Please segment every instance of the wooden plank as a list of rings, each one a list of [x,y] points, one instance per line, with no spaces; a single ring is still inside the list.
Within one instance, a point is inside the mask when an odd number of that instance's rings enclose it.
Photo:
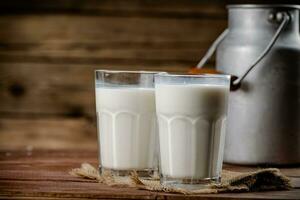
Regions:
[[[0,108],[0,116],[7,114],[11,117],[17,117],[25,113],[32,114],[46,114],[78,117],[82,116],[95,117],[94,86],[94,69],[112,69],[135,70],[175,71],[182,72],[187,71],[190,67],[189,65],[155,64],[149,64],[140,65],[136,63],[110,64],[105,63],[94,65],[62,64],[58,65],[44,64],[6,64],[2,63],[0,66],[0,97],[1,101]]]
[[[32,156],[27,156],[26,150],[0,150],[0,198],[13,198],[17,199],[36,198],[74,198],[80,198],[103,199],[107,198],[114,199],[120,198],[129,199],[298,199],[300,190],[298,189],[293,189],[289,191],[278,191],[247,193],[230,193],[220,194],[198,195],[193,195],[189,196],[174,194],[161,193],[138,190],[131,188],[125,188],[111,187],[91,181],[77,178],[71,176],[67,173],[71,168],[78,167],[80,163],[86,161],[96,165],[97,161],[97,152],[93,150],[80,151],[76,150],[51,151],[47,150],[32,151]],[[246,167],[236,166],[228,166],[224,168],[236,171],[246,170]],[[7,156],[8,151],[11,155]]]
[[[213,39],[217,32],[221,32],[227,25],[226,19],[208,19],[204,18],[200,19],[175,19],[132,17],[129,18],[123,17],[89,16],[73,15],[56,14],[58,15],[42,15],[0,16],[0,37],[1,41],[13,41],[24,42],[45,41],[68,41],[72,40],[77,41],[104,41],[109,42],[132,41],[142,42],[163,41],[175,41],[180,42],[184,41],[201,42],[206,42],[207,38]]]
[[[195,66],[199,61],[201,57],[206,51],[206,49],[188,50],[163,50],[165,49],[154,50],[148,49],[134,50],[118,49],[120,50],[105,49],[101,49],[90,52],[80,49],[82,50],[70,50],[69,52],[64,50],[60,51],[26,51],[12,52],[0,51],[0,60],[3,62],[7,62],[38,63],[43,63],[60,64],[65,63],[70,64],[74,64],[78,63],[83,64],[103,64],[103,62],[108,63],[132,63],[136,62],[140,63],[145,62],[152,64],[157,64],[161,63],[166,64],[178,64],[190,66]]]
[[[9,1],[0,1],[0,14],[4,14],[9,15],[9,14],[30,13],[78,13],[88,15],[105,15],[134,16],[169,17],[222,17],[226,16],[225,4],[257,4],[262,2],[256,0],[203,0],[199,1],[189,0],[175,0],[171,1],[165,0],[158,0],[154,1],[146,0],[116,0],[112,1],[106,0],[99,1],[95,0],[42,0],[44,1],[36,0],[28,0],[25,2],[21,0],[13,0]],[[282,3],[282,0],[265,0],[264,3],[267,4]],[[295,4],[295,0],[285,0],[284,4]]]
[[[175,61],[189,64],[193,63],[196,64],[216,37],[226,28],[226,20],[192,19],[168,19],[131,17],[133,18],[83,16],[77,15],[72,16],[64,15],[25,15],[23,16],[4,16],[0,17],[0,62],[49,62],[53,63],[57,62],[70,63],[96,63],[102,60],[130,60],[170,62]]]
[[[175,200],[183,198],[186,199],[205,199],[203,200],[210,199],[230,200],[235,199],[250,199],[248,200],[255,199],[299,199],[300,191],[297,189],[291,189],[293,190],[285,191],[275,191],[263,192],[243,193],[227,193],[219,194],[199,195],[193,195],[189,196],[175,195],[174,194],[170,195],[166,195],[168,200]]]
[[[1,83],[0,94],[2,101],[0,112],[21,113],[42,113],[75,115],[79,113],[88,113],[92,116],[94,112],[93,89],[93,71],[96,67],[81,66],[77,67],[79,62],[83,65],[91,65],[108,68],[139,69],[178,71],[186,71],[188,67],[194,66],[207,49],[201,49],[201,44],[210,45],[203,39],[213,35],[220,22],[211,20],[212,24],[208,21],[195,20],[149,19],[136,18],[104,17],[52,15],[45,16],[20,16],[0,17],[0,62],[29,63],[28,65],[13,65],[1,64]],[[40,63],[61,64],[58,66],[44,65]],[[209,26],[206,30],[196,28],[202,26]],[[15,98],[14,94],[21,96],[23,98]],[[69,95],[70,99],[62,98]]]
[[[90,121],[86,119],[82,118],[76,119],[57,118],[43,119],[21,119],[17,120],[13,119],[5,119],[1,118],[0,121],[0,149],[21,149],[26,150],[26,155],[30,157],[32,156],[32,151],[36,149],[85,149],[85,150],[97,148],[97,142],[96,125]],[[13,156],[10,152],[7,152],[6,157]]]
[[[7,65],[1,64],[1,81],[0,96],[1,100],[0,109],[3,112],[9,112],[17,115],[19,113],[34,113],[41,114],[45,113],[52,114],[68,115],[73,116],[75,115],[80,116],[86,113],[90,113],[90,116],[95,116],[94,89],[94,71],[95,67],[79,65],[55,65],[33,64],[23,64]]]
[[[0,115],[7,114],[11,116],[16,116],[26,114],[42,114],[72,116],[80,116],[85,115],[94,116],[93,70],[97,68],[158,70],[183,72],[194,66],[203,55],[209,45],[226,26],[226,21],[222,19],[168,18],[133,16],[128,17],[112,16],[47,14],[43,15],[4,15],[0,17],[0,97],[2,101],[0,105]]]
[[[62,149],[58,150],[50,149],[44,148],[46,149],[32,149],[32,154],[29,156],[27,155],[28,149],[0,149],[0,159],[1,167],[3,163],[4,164],[28,164],[32,163],[32,165],[48,164],[60,165],[59,163],[68,165],[71,163],[76,164],[78,168],[80,163],[85,161],[95,163],[97,162],[97,149],[86,149],[82,150],[82,149],[78,150],[74,149]]]
[[[0,187],[1,195],[10,196],[25,196],[29,197],[33,196],[38,197],[44,197],[79,198],[96,198],[105,199],[110,198],[117,199],[121,198],[132,199],[154,199],[155,195],[150,192],[146,191],[142,191],[131,188],[120,188],[116,189],[102,184],[96,183],[74,182],[54,181],[56,182],[48,181],[17,181],[1,180]]]
[[[227,199],[225,200],[234,199],[298,199],[300,191],[296,189],[285,191],[257,192],[253,193],[241,193],[219,194],[185,195],[161,193],[138,190],[133,188],[113,188],[99,183],[79,182],[61,182],[57,181],[53,182],[49,181],[18,181],[0,180],[1,182],[0,188],[1,196],[26,197],[48,197],[71,198],[113,199],[166,199],[170,200],[181,199]]]
[[[79,166],[81,162],[87,162],[96,163],[97,157],[96,151],[87,150],[83,151],[55,151],[41,150],[37,151],[33,150],[31,156],[26,156],[27,151],[3,150],[0,153],[0,196],[5,197],[13,197],[18,198],[27,197],[70,198],[109,198],[113,195],[113,198],[136,199],[154,199],[156,195],[145,191],[140,191],[135,189],[125,188],[121,188],[117,189],[89,181],[70,176],[67,172],[71,169]],[[7,156],[7,152],[11,152],[11,156]]]
[[[225,5],[224,7],[225,1],[220,1],[216,0],[210,1],[206,0],[202,1],[184,0],[175,0],[171,2],[166,0],[151,1],[139,0],[123,0],[105,1],[87,0],[83,1],[79,0],[43,0],[43,2],[36,0],[29,0],[25,2],[21,0],[13,0],[11,1],[0,1],[0,9],[2,14],[21,13],[78,13],[88,15],[110,15],[137,16],[180,17],[224,17],[226,14]]]

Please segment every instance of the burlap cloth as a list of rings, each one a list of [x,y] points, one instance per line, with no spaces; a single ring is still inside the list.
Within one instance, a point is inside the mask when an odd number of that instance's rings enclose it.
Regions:
[[[131,176],[126,178],[121,178],[115,177],[108,173],[100,176],[98,170],[91,165],[87,163],[83,163],[80,168],[72,169],[69,173],[74,176],[78,176],[83,178],[96,180],[97,181],[111,186],[122,187],[133,187],[146,190],[172,193],[191,194],[199,194],[233,192],[251,192],[255,191],[278,190],[286,190],[291,188],[290,180],[284,175],[279,171],[281,170],[275,168],[259,169],[255,171],[242,173],[225,170],[222,171],[222,180],[220,184],[216,185],[217,184],[208,185],[206,189],[189,190],[180,188],[168,187],[161,185],[158,179],[154,178],[150,180],[146,180],[139,178],[135,172],[132,172]]]

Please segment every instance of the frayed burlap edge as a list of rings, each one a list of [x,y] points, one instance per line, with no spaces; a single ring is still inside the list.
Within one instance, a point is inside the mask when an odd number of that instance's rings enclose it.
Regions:
[[[69,173],[74,176],[95,180],[99,182],[112,186],[123,187],[134,187],[140,189],[152,191],[173,193],[188,194],[203,194],[214,193],[237,192],[252,192],[256,191],[277,190],[287,190],[291,188],[290,180],[286,176],[281,173],[279,169],[274,168],[260,169],[253,172],[247,172],[243,173],[224,170],[222,172],[222,181],[220,184],[216,184],[208,185],[206,189],[190,190],[179,188],[165,186],[160,184],[159,180],[145,180],[138,177],[137,173],[133,171],[129,177],[114,177],[111,173],[106,173],[100,176],[99,172],[91,165],[87,163],[83,163],[80,168],[72,169]]]

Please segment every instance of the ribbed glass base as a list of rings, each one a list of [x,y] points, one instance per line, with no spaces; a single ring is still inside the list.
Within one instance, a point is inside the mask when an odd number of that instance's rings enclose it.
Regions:
[[[168,177],[161,175],[160,181],[162,185],[169,186],[173,187],[186,189],[193,190],[199,189],[208,188],[209,184],[219,184],[221,181],[221,177],[207,178],[202,179],[180,178],[174,178]]]
[[[149,169],[135,170],[120,170],[105,168],[100,166],[99,168],[100,174],[107,173],[109,173],[113,175],[113,176],[117,176],[121,177],[130,176],[130,174],[134,171],[137,173],[140,178],[149,178],[158,177],[158,170],[154,169]]]

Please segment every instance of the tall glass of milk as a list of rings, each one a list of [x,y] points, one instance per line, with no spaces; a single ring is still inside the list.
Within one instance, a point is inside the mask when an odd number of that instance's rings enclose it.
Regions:
[[[155,74],[156,108],[158,120],[160,152],[160,171],[162,184],[191,189],[204,187],[209,183],[220,183],[223,158],[224,143],[226,125],[227,105],[230,83],[230,76],[224,75],[173,75],[166,73]]]
[[[156,117],[154,82],[154,76],[156,72],[134,71],[121,71],[95,70],[95,84],[97,120],[98,130],[99,155],[100,167],[100,173],[104,173],[108,171],[114,175],[119,176],[127,176],[134,170],[142,177],[149,177],[156,173],[158,169],[158,141]]]

